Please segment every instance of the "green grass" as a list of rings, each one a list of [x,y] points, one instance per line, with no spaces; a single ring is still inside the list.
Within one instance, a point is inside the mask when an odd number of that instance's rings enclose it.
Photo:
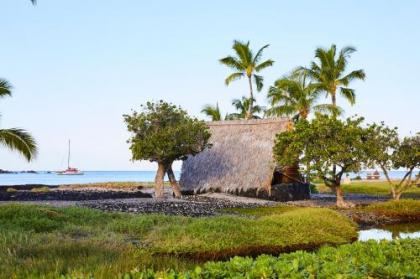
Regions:
[[[419,278],[420,268],[418,260],[420,256],[420,239],[405,239],[407,240],[358,242],[336,248],[330,247],[325,247],[314,253],[300,251],[275,257],[264,255],[255,259],[236,257],[227,262],[210,262],[202,266],[186,272],[168,271],[133,271],[126,274],[127,278],[135,279],[146,278],[245,278],[253,279],[264,278]]]
[[[324,243],[338,244],[347,243],[357,235],[355,225],[346,218],[329,209],[301,208],[292,208],[252,218],[231,215],[214,217],[198,218],[157,215],[135,215],[119,213],[108,213],[91,209],[73,207],[63,208],[55,208],[43,206],[10,204],[0,206],[0,278],[20,278],[24,277],[37,278],[56,278],[63,274],[95,275],[96,278],[113,278],[125,271],[135,268],[152,267],[156,269],[174,268],[178,270],[184,270],[190,268],[202,259],[238,253],[269,251],[279,251],[285,247],[318,245]],[[180,254],[189,259],[179,259]]]
[[[416,217],[420,217],[420,200],[414,200],[406,199],[408,200],[392,201],[374,203],[362,208],[362,210],[376,213],[382,215],[393,216],[397,216]]]
[[[344,193],[362,194],[384,196],[391,196],[390,191],[391,188],[387,181],[352,181],[350,185],[342,185]],[[420,198],[420,187],[413,186],[402,195],[402,198]],[[329,193],[331,192],[330,188],[326,186],[322,183],[320,183],[316,185],[317,189],[320,193]]]

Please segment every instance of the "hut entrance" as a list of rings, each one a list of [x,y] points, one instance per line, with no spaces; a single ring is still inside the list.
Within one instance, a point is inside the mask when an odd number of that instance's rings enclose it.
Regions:
[[[283,179],[283,175],[280,168],[278,167],[276,167],[273,173],[273,175],[271,185],[274,185],[282,183]]]
[[[273,175],[271,185],[274,185],[284,183],[303,183],[302,180],[302,176],[300,175],[299,168],[296,166],[292,166],[290,167],[283,167],[285,168],[276,167],[273,173]]]

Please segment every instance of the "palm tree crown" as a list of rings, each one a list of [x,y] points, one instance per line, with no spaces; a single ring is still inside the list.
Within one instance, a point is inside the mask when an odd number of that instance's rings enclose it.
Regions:
[[[257,114],[263,112],[264,108],[258,105],[254,105],[256,99],[250,100],[251,99],[244,96],[240,99],[234,99],[232,100],[232,104],[235,108],[237,111],[236,113],[232,113],[227,115],[226,118],[227,120],[244,119],[257,119],[262,118]],[[251,111],[251,117],[248,117],[248,112]]]
[[[202,113],[211,118],[211,121],[218,121],[222,120],[221,113],[217,102],[216,106],[209,105],[205,105],[201,111]]]
[[[319,96],[319,91],[317,90],[317,86],[312,83],[305,72],[295,71],[291,75],[283,77],[275,81],[274,86],[271,86],[267,95],[270,102],[271,106],[265,113],[269,116],[289,116],[296,120],[300,118],[306,119],[312,110],[319,112],[331,112],[333,109],[332,105],[324,104],[315,105]]]
[[[262,70],[273,65],[274,61],[269,59],[263,62],[261,60],[263,52],[269,45],[266,45],[259,49],[255,55],[250,48],[250,42],[245,43],[235,40],[232,47],[235,53],[235,56],[228,56],[219,60],[222,64],[234,69],[235,72],[229,75],[225,80],[225,84],[229,85],[232,81],[237,80],[243,77],[247,77],[248,79],[250,94],[249,99],[251,103],[248,110],[246,114],[246,118],[252,118],[252,113],[250,109],[252,108],[252,103],[254,100],[253,92],[253,88],[252,84],[255,83],[258,92],[262,90],[263,84],[263,76],[255,74]]]
[[[341,49],[337,56],[336,46],[333,44],[330,49],[318,48],[316,49],[315,54],[316,62],[312,62],[309,68],[300,68],[304,71],[316,82],[315,85],[319,91],[325,92],[331,96],[333,106],[336,107],[336,95],[337,91],[353,105],[355,102],[355,90],[348,87],[351,81],[359,79],[360,80],[365,80],[365,72],[361,69],[353,71],[347,74],[345,72],[348,65],[348,58],[357,50],[353,47],[345,47]]]
[[[37,148],[36,143],[32,136],[26,131],[22,129],[16,128],[9,129],[0,129],[0,144],[12,150],[17,151],[23,155],[26,160],[31,161],[35,157],[37,152]],[[12,87],[8,81],[4,79],[0,79],[0,97],[8,96],[12,96],[11,89]]]

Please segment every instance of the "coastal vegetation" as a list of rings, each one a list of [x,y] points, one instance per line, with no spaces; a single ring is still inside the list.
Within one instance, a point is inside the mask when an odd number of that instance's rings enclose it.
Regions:
[[[255,99],[252,100],[244,96],[240,99],[233,99],[232,101],[232,105],[233,105],[237,112],[229,114],[226,117],[227,120],[246,119],[257,119],[262,118],[258,115],[264,111],[264,108],[256,104],[255,103]]]
[[[229,215],[200,218],[158,215],[135,215],[124,213],[107,213],[102,211],[76,207],[58,208],[43,206],[10,204],[0,206],[0,261],[1,277],[8,278],[30,277],[55,278],[62,275],[94,276],[96,278],[114,278],[118,275],[136,268],[142,269],[151,268],[162,271],[171,268],[179,270],[190,268],[203,261],[214,259],[226,259],[234,255],[258,255],[264,253],[279,253],[301,248],[314,248],[326,243],[334,245],[348,243],[357,236],[355,225],[345,217],[329,209],[289,207],[287,211],[280,211],[271,215],[252,217]]]
[[[275,81],[273,86],[270,87],[267,96],[271,106],[266,111],[266,116],[286,116],[296,120],[303,119],[307,119],[309,115],[312,111],[321,112],[327,112],[331,111],[331,106],[327,104],[317,104],[320,93],[318,90],[318,86],[311,81],[306,73],[297,71],[293,71],[290,75],[281,78]]]
[[[347,207],[352,205],[344,201],[343,191],[341,187],[341,181],[344,174],[352,172],[359,172],[363,166],[362,163],[367,161],[371,155],[370,145],[366,144],[366,139],[368,135],[367,130],[361,126],[364,118],[349,118],[344,121],[339,120],[336,116],[330,116],[318,114],[311,122],[304,120],[297,122],[293,130],[284,132],[277,135],[273,152],[278,163],[283,166],[291,165],[298,160],[307,173],[313,173],[322,179],[325,185],[331,188],[336,193],[336,204],[340,207]]]
[[[258,92],[262,90],[263,86],[263,76],[256,74],[273,65],[274,61],[270,59],[261,62],[263,52],[269,45],[267,44],[258,50],[255,55],[251,49],[249,41],[246,43],[235,40],[232,47],[235,53],[235,56],[229,56],[219,59],[220,63],[234,70],[235,72],[229,75],[225,80],[225,84],[228,85],[233,81],[246,77],[248,79],[249,89],[249,102],[248,109],[245,116],[245,119],[252,119],[252,111],[254,100],[255,100],[253,88],[254,83]]]
[[[345,185],[341,185],[344,193],[369,195],[373,196],[386,197],[392,198],[392,192],[391,194],[389,183],[381,180],[377,181],[360,180],[356,181],[351,181],[351,184]],[[401,198],[420,198],[420,187],[411,187],[402,193]],[[317,191],[321,193],[331,193],[331,188],[324,185],[324,183],[316,183],[315,186]],[[390,180],[397,184],[400,180]]]
[[[372,148],[373,155],[368,165],[381,168],[390,187],[392,196],[395,200],[399,200],[403,192],[418,184],[420,179],[419,173],[413,177],[413,172],[420,167],[420,133],[411,137],[406,137],[400,140],[397,132],[397,128],[389,128],[383,123],[369,126],[369,144]],[[402,168],[406,170],[405,175],[399,180],[391,180],[389,173],[393,169],[398,169]]]
[[[19,128],[11,128],[7,129],[0,129],[0,145],[4,146],[13,151],[16,151],[22,155],[27,161],[31,161],[36,157],[37,151],[37,146],[35,141],[33,137],[26,130]],[[4,79],[0,79],[0,99],[8,96],[12,96],[12,86],[8,81]]]
[[[263,255],[254,259],[249,257],[235,257],[226,262],[210,262],[202,266],[185,272],[169,271],[161,271],[155,272],[151,269],[146,271],[134,270],[126,274],[127,278],[248,278],[364,278],[417,278],[419,270],[417,260],[420,256],[420,239],[407,239],[407,240],[358,242],[338,247],[324,247],[317,251],[312,253],[301,251],[282,255],[278,257]]]
[[[161,199],[164,195],[164,176],[167,174],[176,197],[181,197],[181,191],[172,169],[172,165],[175,160],[185,160],[188,155],[194,155],[209,147],[208,141],[210,137],[210,133],[208,128],[203,121],[188,116],[187,112],[172,104],[161,101],[157,103],[149,102],[143,106],[140,112],[133,111],[131,115],[124,115],[124,119],[128,129],[132,136],[129,141],[132,154],[132,160],[147,160],[158,163],[158,168],[155,181],[155,196]]]
[[[336,45],[333,44],[329,49],[321,48],[317,48],[315,51],[315,57],[316,61],[311,62],[310,67],[301,67],[300,70],[304,72],[315,81],[314,85],[319,92],[324,92],[331,97],[331,102],[333,110],[337,108],[337,102],[336,98],[338,93],[339,94],[344,97],[351,105],[355,104],[356,99],[355,90],[348,87],[351,82],[355,80],[364,80],[366,76],[364,71],[361,69],[352,71],[349,73],[345,73],[349,63],[348,58],[357,50],[353,47],[348,46],[343,48],[337,53]]]

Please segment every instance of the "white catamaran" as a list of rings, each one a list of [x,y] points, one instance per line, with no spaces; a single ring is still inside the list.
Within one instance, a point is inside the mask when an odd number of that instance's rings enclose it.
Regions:
[[[70,167],[70,160],[71,144],[69,139],[68,146],[68,161],[67,159],[68,166],[66,170],[57,172],[58,175],[83,175],[84,173],[80,171],[76,168]]]

